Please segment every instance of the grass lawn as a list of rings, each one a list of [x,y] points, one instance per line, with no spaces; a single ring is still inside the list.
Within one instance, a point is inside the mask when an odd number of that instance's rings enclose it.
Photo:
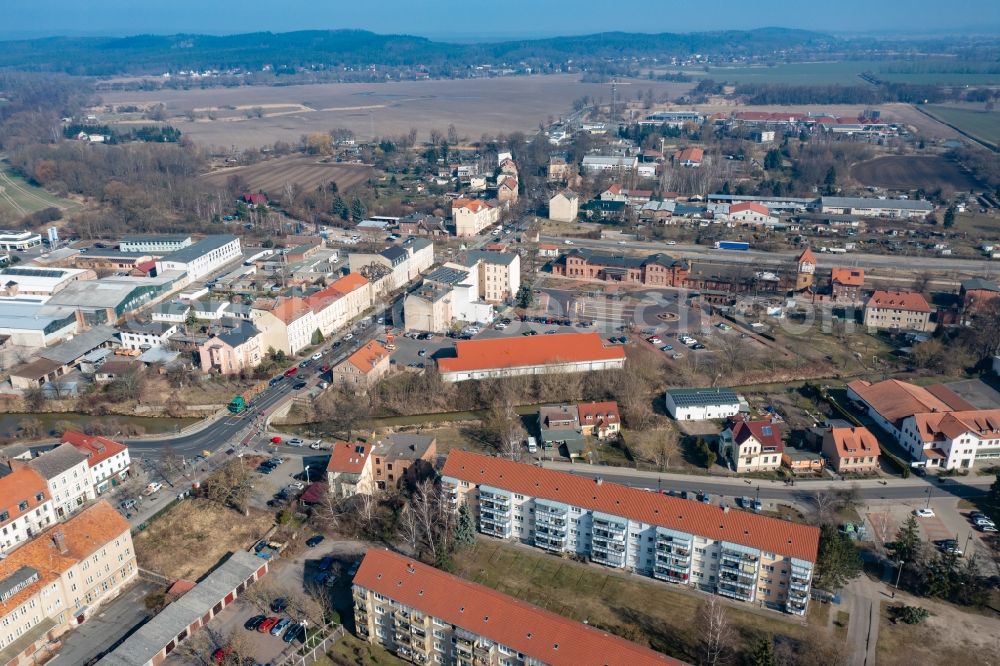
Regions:
[[[17,216],[23,216],[46,208],[53,207],[65,210],[75,208],[79,205],[72,201],[54,196],[45,190],[31,185],[4,166],[0,166],[0,211],[5,211]]]
[[[926,111],[939,119],[951,124],[970,135],[995,145],[1000,144],[1000,112],[932,105],[924,107]]]
[[[398,658],[380,646],[368,643],[350,634],[346,634],[342,639],[337,642],[332,650],[328,653],[329,663],[341,666],[372,666],[376,665],[395,666],[410,663]]]
[[[802,63],[785,63],[769,66],[713,67],[707,72],[703,69],[691,69],[684,71],[692,76],[730,83],[779,83],[791,85],[866,85],[858,75],[866,71],[874,73],[880,79],[896,82],[914,84],[962,84],[967,85],[996,84],[1000,76],[990,71],[993,63],[981,62],[983,71],[954,72],[955,65],[950,61],[928,61],[922,66],[910,62],[861,60],[849,61]],[[961,66],[974,68],[980,63],[972,62]],[[677,68],[666,67],[664,71],[677,71]]]
[[[455,574],[568,617],[617,634],[625,634],[658,651],[693,662],[698,632],[694,625],[697,609],[706,596],[636,576],[611,572],[598,566],[586,564],[479,537],[474,547],[457,555],[455,559]],[[737,642],[742,646],[760,632],[767,632],[801,641],[814,631],[825,631],[827,620],[817,608],[820,604],[812,604],[807,624],[775,612],[749,610],[727,605],[728,616],[738,633]]]
[[[971,658],[966,648],[948,644],[935,640],[927,640],[929,628],[922,625],[908,625],[904,623],[893,624],[889,618],[888,611],[889,604],[882,602],[880,606],[879,619],[880,623],[876,649],[877,663],[881,666],[909,666],[917,664],[967,663]]]
[[[975,212],[957,213],[955,217],[955,224],[951,231],[958,232],[963,232],[968,234],[974,239],[993,239],[1000,238],[1000,220],[995,216],[988,213],[980,213],[977,208]]]
[[[850,614],[846,611],[838,610],[834,624],[834,635],[838,642],[842,642],[846,641],[849,627]],[[821,606],[829,606],[829,604],[817,604]]]
[[[252,509],[249,516],[243,516],[230,509],[204,499],[189,499],[180,502],[152,522],[146,530],[135,535],[133,539],[139,565],[172,578],[182,578],[193,581],[201,577],[233,549],[248,547],[268,530],[273,522],[273,516],[267,512]]]

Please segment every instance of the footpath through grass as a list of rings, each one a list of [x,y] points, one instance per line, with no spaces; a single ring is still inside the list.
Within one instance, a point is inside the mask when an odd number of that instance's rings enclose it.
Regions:
[[[700,632],[695,623],[697,609],[706,596],[691,590],[684,590],[659,582],[602,568],[539,552],[515,545],[480,538],[474,547],[457,555],[455,561],[455,574],[542,607],[550,611],[645,644],[656,650],[693,663],[697,659],[696,644]],[[759,633],[770,633],[800,642],[816,631],[827,631],[827,616],[817,609],[821,604],[812,604],[807,624],[776,612],[727,606],[728,615],[738,634],[737,648],[742,649]]]

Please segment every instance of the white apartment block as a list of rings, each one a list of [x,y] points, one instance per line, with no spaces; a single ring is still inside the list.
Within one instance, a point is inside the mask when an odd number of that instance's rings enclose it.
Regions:
[[[156,261],[157,274],[161,275],[166,271],[182,271],[187,274],[189,281],[194,282],[214,272],[228,264],[243,259],[240,238],[230,235],[211,235],[191,245],[166,255]]]
[[[87,463],[90,475],[90,481],[93,487],[95,495],[100,495],[116,486],[127,478],[130,466],[130,456],[128,448],[123,444],[101,436],[91,436],[75,431],[65,431],[61,438],[62,442],[69,444],[87,457]]]
[[[170,336],[177,332],[177,325],[165,322],[152,322],[148,323],[130,322],[119,328],[122,345],[125,349],[136,350],[144,350],[156,347],[161,347],[166,344]]]
[[[817,528],[627,487],[452,449],[444,466],[442,484],[456,506],[466,502],[477,516],[479,532],[489,536],[522,542],[551,552],[586,557],[589,561],[735,599],[798,615],[805,615],[820,536]]]
[[[29,468],[19,468],[0,478],[0,553],[4,553],[30,539],[42,531],[47,526],[57,521],[56,515],[46,482],[38,473]]]
[[[495,666],[581,666],[600,663],[606,666],[643,666],[649,664],[667,664],[682,666],[682,662],[605,632],[577,622],[386,550],[369,548],[353,581],[354,617],[358,635],[369,642],[379,644],[403,659],[419,664]]]
[[[86,456],[70,444],[62,444],[28,461],[12,460],[14,467],[27,466],[37,472],[46,482],[56,516],[61,519],[79,510],[86,502],[95,498],[95,494]]]
[[[470,251],[461,267],[472,272],[476,272],[478,276],[479,297],[487,303],[502,303],[511,301],[520,287],[520,255],[511,252]]]
[[[479,199],[457,199],[452,202],[452,217],[454,222],[456,236],[464,237],[477,235],[487,228],[497,223],[500,217],[500,207]]]

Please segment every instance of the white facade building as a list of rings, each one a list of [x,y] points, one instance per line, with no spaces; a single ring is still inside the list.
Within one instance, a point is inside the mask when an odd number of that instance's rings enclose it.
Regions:
[[[156,265],[157,274],[161,274],[165,271],[186,271],[189,281],[196,281],[232,262],[241,261],[243,257],[239,238],[231,235],[211,235],[194,244],[171,253],[157,260]]]
[[[21,467],[0,478],[0,553],[6,552],[10,549],[32,538],[49,525],[57,521],[53,503],[45,479],[31,468]]]
[[[119,243],[119,248],[121,252],[144,253],[170,253],[192,245],[192,239],[190,235],[177,234],[173,235],[166,234],[158,235],[125,236]]]
[[[584,557],[593,562],[797,615],[806,614],[814,564],[818,553],[819,532],[817,528],[694,501],[643,492],[637,489],[453,449],[443,469],[442,486],[456,507],[465,502],[477,517],[479,532],[496,538],[515,540],[555,553]]]
[[[167,343],[169,337],[177,332],[177,326],[171,323],[163,322],[153,322],[149,323],[129,322],[119,329],[123,348],[134,350],[143,350],[162,346]]]
[[[704,389],[667,389],[665,397],[665,405],[669,414],[676,420],[705,420],[722,419],[737,415],[740,410],[740,400],[736,393],[730,389],[718,388],[708,388]]]
[[[16,465],[25,465],[36,471],[46,482],[56,516],[62,519],[80,509],[87,501],[96,498],[87,461],[87,456],[69,444],[62,444],[27,462],[13,461]]]
[[[13,250],[17,251],[24,250],[39,246],[43,243],[40,234],[27,231],[19,231],[0,230],[0,250]]]

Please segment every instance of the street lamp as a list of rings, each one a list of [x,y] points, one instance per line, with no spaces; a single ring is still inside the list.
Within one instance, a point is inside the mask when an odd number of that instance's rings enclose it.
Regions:
[[[927,499],[925,507],[927,509],[929,509],[929,505],[931,497],[932,496],[933,486],[928,486],[927,491]]]
[[[898,590],[899,584],[901,578],[901,574],[905,561],[900,560],[898,564],[899,567],[895,584],[894,589],[892,593],[892,598],[895,598],[896,591]]]

